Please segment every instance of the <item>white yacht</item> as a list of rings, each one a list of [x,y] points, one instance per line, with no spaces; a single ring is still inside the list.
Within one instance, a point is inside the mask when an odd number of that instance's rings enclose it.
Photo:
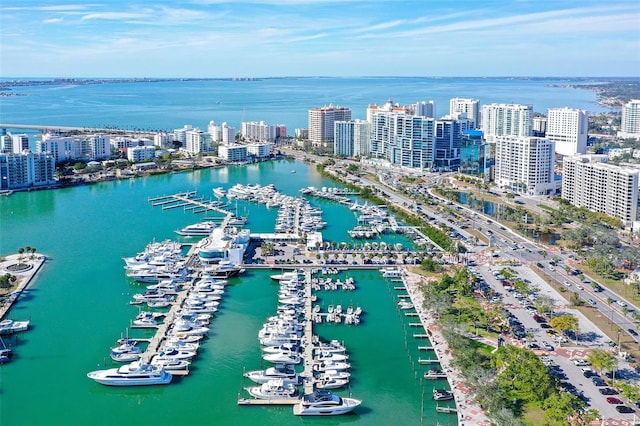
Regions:
[[[151,359],[150,364],[156,366],[161,367],[170,372],[173,371],[177,371],[188,370],[191,363],[189,360],[181,359],[177,359],[159,358],[156,356]]]
[[[12,334],[17,332],[26,331],[28,328],[30,321],[16,321],[8,319],[0,321],[0,335]]]
[[[175,232],[182,236],[190,237],[209,236],[216,227],[216,223],[209,221],[205,221],[190,225],[189,225]]]
[[[212,191],[215,196],[219,198],[222,198],[226,196],[227,192],[223,187],[217,187],[212,190]]]
[[[406,310],[414,308],[414,304],[410,302],[402,300],[403,301],[398,302],[398,307],[403,310]]]
[[[402,270],[399,269],[394,267],[389,267],[385,268],[381,268],[380,271],[382,275],[383,278],[400,278],[404,275]]]
[[[169,384],[172,379],[172,375],[163,368],[149,364],[138,362],[132,362],[132,363],[116,368],[92,371],[87,374],[88,377],[103,385],[118,386],[133,386],[150,385]]]
[[[285,364],[277,364],[273,367],[271,367],[264,370],[257,370],[244,373],[244,377],[249,379],[256,383],[261,384],[268,382],[270,380],[278,379],[282,380],[284,384],[291,383],[297,385],[302,384],[302,379],[291,365]]]
[[[299,395],[296,386],[290,383],[285,384],[282,379],[272,379],[258,386],[250,387],[245,388],[251,396],[257,399],[298,399]]]
[[[310,394],[304,395],[300,403],[293,406],[293,413],[296,415],[338,415],[348,413],[360,405],[362,401],[352,398],[343,398],[334,394],[327,390],[317,390]]]
[[[298,364],[302,361],[298,353],[292,352],[280,351],[275,353],[269,353],[265,354],[262,358],[266,361],[274,363]]]
[[[110,357],[115,361],[120,362],[128,362],[135,361],[141,358],[143,352],[141,348],[137,346],[135,342],[128,340],[117,347],[111,349]]]

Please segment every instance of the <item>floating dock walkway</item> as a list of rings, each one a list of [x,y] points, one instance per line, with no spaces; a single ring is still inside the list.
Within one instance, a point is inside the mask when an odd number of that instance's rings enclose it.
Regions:
[[[214,200],[205,200],[203,196],[198,196],[198,192],[196,190],[192,191],[182,192],[171,195],[166,195],[150,198],[148,200],[153,207],[161,206],[163,210],[183,207],[182,208],[186,211],[190,210],[194,213],[201,213],[210,211],[214,211],[223,214],[227,222],[231,219],[232,213],[223,209],[220,201]]]

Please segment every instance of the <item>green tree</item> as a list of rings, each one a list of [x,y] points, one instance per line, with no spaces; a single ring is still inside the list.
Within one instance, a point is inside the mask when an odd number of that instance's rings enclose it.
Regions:
[[[595,368],[601,373],[606,370],[607,371],[612,371],[616,369],[618,364],[618,360],[614,356],[608,352],[602,349],[594,349],[587,355],[587,359],[591,364]]]
[[[554,392],[546,399],[542,405],[545,412],[545,416],[548,425],[567,425],[567,418],[580,412],[587,404],[574,395],[565,392],[557,393]]]
[[[569,331],[577,332],[579,328],[579,324],[578,320],[575,316],[566,314],[568,315],[561,315],[553,317],[548,323],[556,330],[562,333]]]
[[[539,404],[549,397],[553,388],[553,382],[548,370],[539,358],[530,350],[513,346],[503,346],[497,350],[492,361],[493,366],[496,368],[497,378],[501,388],[507,396],[509,400],[519,400],[526,403],[530,402]]]

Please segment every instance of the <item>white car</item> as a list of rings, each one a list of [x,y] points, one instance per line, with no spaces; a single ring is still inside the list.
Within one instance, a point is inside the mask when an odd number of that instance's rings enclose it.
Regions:
[[[563,281],[563,285],[567,287],[570,287],[571,285],[571,283],[567,281]]]
[[[624,302],[619,300],[616,300],[615,303],[619,305],[621,307],[625,307],[628,305]]]

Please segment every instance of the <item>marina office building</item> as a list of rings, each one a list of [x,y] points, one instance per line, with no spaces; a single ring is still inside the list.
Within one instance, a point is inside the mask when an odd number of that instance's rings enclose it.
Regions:
[[[566,199],[573,205],[586,208],[595,212],[601,212],[622,220],[627,227],[637,220],[638,208],[638,187],[640,170],[608,164],[608,157],[604,155],[577,155],[564,157],[563,161],[562,198]]]

